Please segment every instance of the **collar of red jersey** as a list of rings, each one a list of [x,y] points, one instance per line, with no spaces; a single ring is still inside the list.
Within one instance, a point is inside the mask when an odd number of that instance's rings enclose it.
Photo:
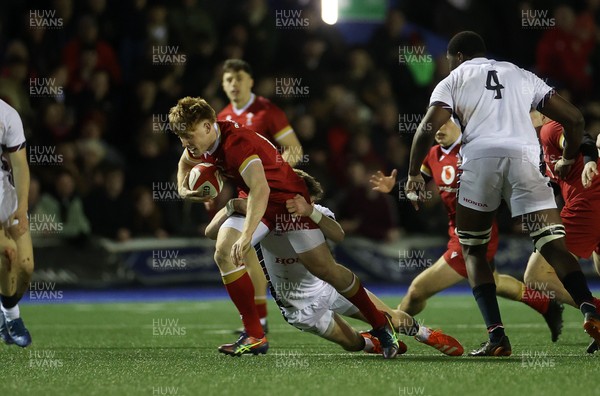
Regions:
[[[213,145],[205,154],[207,154],[211,155],[215,152],[218,147],[220,143],[220,140],[221,134],[219,126],[217,122],[216,121],[213,125],[216,131],[217,137]]]
[[[235,106],[232,102],[232,109],[234,113],[238,116],[240,115],[250,107],[253,103],[256,97],[254,93],[251,93],[251,95],[248,101],[242,108],[238,109],[237,110]]]
[[[448,155],[457,145],[461,143],[462,135],[462,133],[461,133],[455,142],[450,146],[446,148],[445,148],[440,145],[441,151],[446,155]]]

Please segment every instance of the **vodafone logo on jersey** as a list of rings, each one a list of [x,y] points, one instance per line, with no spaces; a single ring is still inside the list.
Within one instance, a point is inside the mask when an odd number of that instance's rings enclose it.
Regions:
[[[247,113],[246,116],[246,126],[250,126],[254,123],[252,123],[252,118],[253,120],[254,114],[252,113]]]
[[[453,183],[451,182],[453,182],[455,178],[456,172],[453,166],[447,165],[442,168],[441,177],[443,182],[448,185]]]

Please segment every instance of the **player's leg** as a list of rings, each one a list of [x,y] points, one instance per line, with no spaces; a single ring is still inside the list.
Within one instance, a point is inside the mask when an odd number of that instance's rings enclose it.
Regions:
[[[346,350],[354,352],[364,350],[367,352],[377,351],[377,344],[370,338],[364,337],[339,315],[337,313],[333,313],[331,323],[328,329],[320,336],[323,338],[336,343]]]
[[[235,267],[231,259],[231,248],[241,235],[240,226],[243,226],[244,218],[230,217],[219,230],[214,258],[221,273],[222,279],[230,297],[240,314],[245,330],[241,335],[239,340],[232,344],[226,344],[219,347],[219,351],[223,353],[238,356],[244,353],[266,353],[268,346],[254,302],[254,288],[245,266]],[[249,249],[246,260],[257,260],[255,249]]]
[[[555,299],[565,304],[567,304],[577,308],[577,306],[568,292],[560,281],[554,269],[544,258],[539,251],[534,251],[530,257],[527,266],[524,276],[524,280],[527,285],[537,285],[552,292]]]
[[[496,285],[492,269],[487,260],[487,248],[491,233],[493,220],[495,216],[495,210],[490,212],[482,212],[457,204],[457,226],[459,239],[461,243],[469,280],[475,299],[486,324],[489,340],[479,349],[471,352],[470,356],[509,356],[512,352],[509,341],[505,334],[496,295]]]
[[[308,230],[292,231],[287,233],[290,242],[302,263],[312,274],[333,286],[339,293],[350,301],[358,308],[373,327],[374,335],[380,339],[384,352],[384,358],[394,358],[398,351],[398,346],[396,334],[389,320],[389,316],[378,310],[368,296],[358,277],[348,269],[336,263],[324,239],[322,232],[316,228]]]
[[[499,274],[495,270],[494,273],[497,287],[496,294],[501,297],[520,302],[535,310],[543,316],[551,332],[551,341],[556,342],[562,331],[563,323],[562,314],[564,309],[563,305],[553,298],[555,294],[548,289],[546,284],[542,284],[537,282],[526,284],[509,275]],[[535,286],[541,286],[539,289],[534,289]]]
[[[268,333],[267,316],[267,280],[256,254],[251,254],[247,259],[245,265],[254,287],[254,300],[259,318],[264,331]]]
[[[404,296],[398,308],[410,315],[416,315],[422,311],[425,307],[428,299],[439,292],[452,286],[464,279],[464,278],[448,265],[444,257],[440,257],[433,265],[422,272],[411,282],[406,296]]]
[[[17,252],[16,244],[5,227],[0,224],[0,320],[0,339],[7,344],[15,343],[9,333],[8,321],[19,317],[15,311],[13,302],[17,289]]]
[[[569,294],[584,315],[584,329],[596,342],[600,344],[600,315],[588,286],[587,281],[582,271],[578,261],[567,249],[564,237],[565,233],[558,210],[554,209],[543,209],[530,214],[524,218],[528,224],[529,230],[533,230],[530,235],[533,239],[536,248],[555,270],[558,277]]]
[[[18,303],[29,288],[34,266],[32,241],[30,231],[26,230],[24,234],[18,236],[14,228],[10,227],[9,233],[15,242],[16,248],[16,257],[14,270],[16,285],[14,294],[7,296],[3,294],[0,298],[2,302],[2,312],[6,320],[8,331],[13,342],[19,346],[25,347],[31,344],[31,336],[24,323],[20,315],[20,311]]]
[[[459,356],[463,354],[464,349],[460,343],[452,337],[445,334],[440,330],[434,330],[421,323],[415,318],[407,313],[399,309],[394,310],[388,306],[375,295],[371,292],[367,290],[368,295],[378,309],[388,313],[392,317],[392,322],[399,332],[414,337],[417,341],[430,346],[447,355],[454,356]],[[356,312],[352,317],[365,321],[360,312]],[[404,353],[407,347],[400,341],[400,353]]]
[[[600,256],[597,252],[597,251],[594,251],[593,254],[593,260],[595,269],[597,274],[600,275]],[[598,248],[596,249],[598,250]]]

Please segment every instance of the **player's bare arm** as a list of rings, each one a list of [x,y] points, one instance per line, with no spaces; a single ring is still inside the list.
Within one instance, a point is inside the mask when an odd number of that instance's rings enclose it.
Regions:
[[[233,214],[234,212],[246,215],[247,200],[243,198],[233,198],[228,201],[225,207],[218,211],[208,225],[205,230],[205,236],[210,239],[215,240],[217,239],[218,232],[220,228],[227,218]]]
[[[247,205],[247,211],[241,236],[234,244],[232,248],[231,254],[234,265],[239,266],[243,264],[244,257],[250,248],[252,236],[265,212],[267,207],[270,191],[261,161],[253,161],[247,167],[241,175],[249,189]]]
[[[13,174],[13,178],[18,200],[18,207],[14,214],[10,217],[9,222],[11,225],[15,219],[19,223],[10,228],[13,238],[17,239],[26,232],[29,228],[27,216],[28,208],[28,200],[30,177],[29,167],[27,162],[26,149],[24,148],[17,151],[8,153],[11,164]]]
[[[286,206],[290,214],[294,214],[300,216],[310,217],[320,228],[326,238],[336,243],[342,242],[345,236],[345,233],[340,224],[332,218],[325,216],[312,205],[307,202],[301,195],[296,195],[295,197],[286,201]]]
[[[564,130],[563,134],[565,139],[562,158],[555,164],[555,172],[560,178],[565,178],[569,172],[572,164],[578,154],[583,135],[584,123],[584,118],[580,111],[573,105],[557,94],[553,94],[548,98],[540,103],[538,110],[543,114],[563,125]]]
[[[434,103],[428,110],[424,118],[418,127],[412,145],[410,156],[408,179],[405,190],[414,207],[418,210],[418,201],[419,192],[423,191],[425,187],[425,182],[421,174],[420,168],[435,138],[435,133],[451,118],[451,111],[446,104],[438,103]]]
[[[277,138],[277,143],[283,148],[283,152],[281,154],[284,160],[285,160],[293,167],[300,162],[303,156],[303,151],[302,146],[295,133],[293,131],[278,139]]]

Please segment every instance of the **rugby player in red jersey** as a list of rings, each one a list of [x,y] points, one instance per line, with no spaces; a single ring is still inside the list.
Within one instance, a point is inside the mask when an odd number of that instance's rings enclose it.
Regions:
[[[592,254],[597,269],[600,264],[600,226],[600,180],[597,167],[598,153],[591,137],[584,135],[580,152],[575,158],[565,178],[558,177],[555,172],[555,165],[562,156],[564,141],[563,129],[562,125],[542,115],[542,125],[539,134],[547,176],[559,186],[564,204],[560,214],[566,231],[565,241],[568,250],[577,258],[589,258]],[[537,250],[530,257],[525,274],[525,281],[531,284],[539,284],[555,293],[558,300],[574,307],[578,307],[558,278],[555,271]],[[597,344],[593,341],[587,352],[594,352],[597,348]],[[600,299],[594,298],[595,305],[600,311]]]
[[[434,181],[437,186],[448,215],[448,234],[450,238],[447,245],[447,251],[438,259],[436,263],[419,274],[410,285],[407,294],[397,308],[411,315],[416,315],[424,309],[428,299],[437,293],[454,285],[467,277],[467,271],[460,244],[455,231],[456,226],[455,221],[459,166],[460,130],[453,121],[449,120],[435,135],[436,145],[431,148],[421,167],[421,172],[425,177]],[[533,290],[512,276],[501,274],[494,271],[497,287],[496,294],[511,300],[522,302],[543,315],[550,329],[552,341],[557,340],[562,328],[562,306],[539,291]],[[390,192],[396,184],[396,170],[389,177],[380,172],[372,176],[370,180],[374,190],[386,193]],[[498,247],[498,230],[495,221],[488,247],[487,259],[491,264]]]
[[[247,212],[245,218],[231,217],[220,227],[217,238],[215,260],[221,272],[225,286],[241,316],[245,331],[235,343],[222,345],[218,350],[223,353],[238,356],[245,353],[265,353],[269,346],[260,323],[254,300],[254,288],[243,264],[253,255],[256,260],[256,253],[252,247],[257,243],[273,228],[285,229],[289,241],[304,266],[314,275],[330,284],[343,296],[355,305],[373,327],[372,334],[381,341],[384,358],[394,358],[398,352],[398,341],[390,317],[377,309],[356,276],[349,270],[335,262],[320,230],[316,224],[322,217],[321,213],[314,213],[308,218],[298,218],[289,214],[285,202],[299,194],[310,201],[306,184],[281,157],[275,146],[262,136],[230,121],[216,121],[216,114],[207,102],[200,98],[184,97],[169,112],[169,122],[181,141],[184,149],[178,165],[177,179],[180,196],[185,199],[200,202],[205,201],[200,192],[188,190],[189,172],[194,165],[203,161],[203,154],[208,153],[222,174],[247,194]]]
[[[231,102],[217,114],[217,119],[233,121],[262,135],[274,144],[280,151],[281,157],[293,167],[302,159],[303,155],[302,147],[284,112],[267,98],[256,95],[251,91],[254,83],[252,68],[248,63],[240,59],[229,59],[224,62],[223,69],[222,88]],[[246,262],[246,267],[253,283],[255,292],[255,302],[262,326],[268,333],[267,314],[267,302],[266,298],[267,282],[259,263],[253,260]],[[244,193],[240,192],[240,197],[245,197]]]

